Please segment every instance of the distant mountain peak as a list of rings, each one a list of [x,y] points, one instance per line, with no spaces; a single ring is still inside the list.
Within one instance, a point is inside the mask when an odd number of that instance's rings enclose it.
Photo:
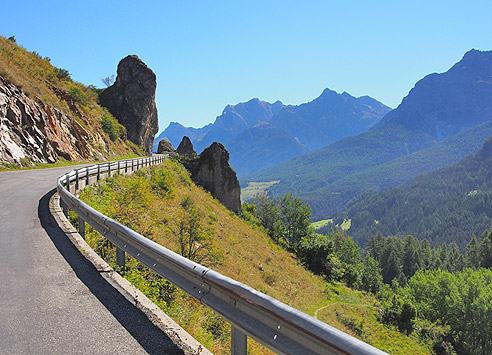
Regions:
[[[451,136],[462,130],[475,126],[488,120],[492,117],[492,51],[469,50],[461,60],[444,73],[434,73],[426,76],[417,82],[413,88],[397,108],[385,116],[375,128],[381,127],[389,123],[400,125],[412,130],[418,130],[431,135],[439,141]]]

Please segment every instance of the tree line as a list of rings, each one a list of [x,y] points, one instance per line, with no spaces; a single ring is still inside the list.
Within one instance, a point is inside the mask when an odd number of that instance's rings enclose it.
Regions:
[[[315,233],[309,222],[311,214],[309,206],[289,193],[276,201],[265,194],[260,194],[250,203],[243,203],[243,218],[260,227],[278,244],[293,252],[306,268],[330,282],[343,282],[349,287],[374,294],[379,303],[378,319],[385,325],[394,326],[404,333],[413,334],[430,343],[435,354],[492,354],[492,265],[492,230],[484,232],[479,240],[473,234],[462,253],[456,242],[434,246],[426,239],[420,240],[410,234],[402,238],[393,236],[385,237],[380,233],[369,238],[364,251],[348,236],[340,230],[332,229],[324,235]]]

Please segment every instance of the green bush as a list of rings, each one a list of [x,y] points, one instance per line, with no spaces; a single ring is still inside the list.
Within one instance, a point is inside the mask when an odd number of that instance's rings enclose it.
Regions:
[[[68,70],[56,67],[53,68],[53,69],[57,78],[60,80],[72,81],[71,80],[70,74]]]
[[[125,130],[123,126],[117,122],[117,120],[108,113],[105,112],[102,117],[100,122],[103,130],[106,134],[108,134],[111,140],[114,141],[118,139],[120,136],[122,139],[125,134]]]
[[[82,90],[77,86],[72,86],[69,90],[68,92],[69,96],[73,101],[78,103],[82,105],[87,105],[89,100],[87,96],[83,90]]]

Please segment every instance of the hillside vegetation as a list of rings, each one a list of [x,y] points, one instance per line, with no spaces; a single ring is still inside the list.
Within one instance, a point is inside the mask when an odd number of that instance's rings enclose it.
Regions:
[[[283,248],[268,236],[262,227],[249,223],[228,210],[209,194],[192,183],[186,170],[177,162],[168,160],[159,166],[141,170],[132,177],[117,175],[97,186],[84,190],[81,198],[100,211],[170,249],[208,266],[225,275],[237,280],[324,321],[393,354],[429,354],[428,347],[413,336],[406,336],[391,325],[382,325],[378,320],[379,301],[368,293],[352,290],[337,282],[329,284],[322,276],[317,276],[305,269],[294,255]],[[125,276],[137,285],[169,315],[215,354],[229,353],[230,341],[230,326],[217,315],[190,298],[156,275],[134,261],[130,261]],[[112,245],[89,228],[87,238],[92,247],[115,265],[115,253]],[[248,341],[250,354],[270,353],[254,341]]]
[[[17,44],[14,37],[7,38],[0,36],[0,76],[6,81],[20,88],[29,97],[37,102],[43,103],[59,109],[76,121],[92,135],[98,134],[102,136],[104,142],[95,147],[100,152],[102,157],[108,158],[141,155],[142,149],[126,140],[126,131],[110,113],[97,103],[98,89],[93,86],[86,86],[72,80],[68,70],[53,66],[49,57],[43,57],[35,51],[31,52]]]
[[[487,140],[480,151],[451,166],[439,170],[435,172],[418,177],[402,185],[378,193],[366,194],[354,201],[334,219],[334,224],[339,223],[347,218],[352,218],[352,225],[348,232],[353,238],[361,244],[365,244],[368,238],[379,233],[399,236],[412,235],[421,239],[426,238],[434,245],[456,242],[462,251],[474,233],[478,236],[492,224],[492,138]]]

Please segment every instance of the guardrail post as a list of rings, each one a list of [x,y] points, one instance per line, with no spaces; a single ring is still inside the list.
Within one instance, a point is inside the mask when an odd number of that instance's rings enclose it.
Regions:
[[[128,160],[125,160],[125,173],[129,172],[128,171]]]
[[[78,218],[79,229],[79,233],[85,241],[85,222],[83,218],[79,215]]]
[[[90,182],[89,175],[89,167],[86,167],[86,186],[89,186]]]
[[[120,270],[123,271],[125,270],[125,253],[123,250],[118,247],[116,247],[116,263]]]
[[[111,177],[111,163],[108,163],[108,177]]]
[[[97,168],[97,181],[101,180],[100,179],[100,166],[98,163]]]
[[[60,200],[62,203],[62,207],[63,213],[68,219],[68,207],[64,202]],[[66,188],[69,193],[70,191],[70,184],[69,175],[67,174],[65,175],[66,183]]]
[[[233,325],[232,324],[231,335],[231,355],[247,355],[247,336],[240,330]]]
[[[76,178],[75,185],[75,191],[76,193],[79,189],[79,173],[77,168],[75,171]]]
[[[120,161],[118,161],[117,164],[117,170],[118,174],[121,174],[120,169]]]

